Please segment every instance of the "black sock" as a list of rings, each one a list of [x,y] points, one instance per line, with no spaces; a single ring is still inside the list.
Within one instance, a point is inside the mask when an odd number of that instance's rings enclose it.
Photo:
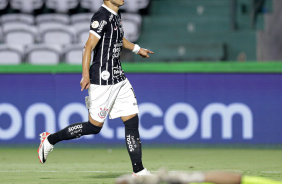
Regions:
[[[133,166],[133,172],[136,173],[143,170],[144,168],[142,162],[136,162],[138,163],[134,163]]]
[[[144,169],[142,162],[142,153],[140,137],[138,127],[139,123],[139,119],[138,116],[136,116],[124,122],[125,126],[125,139],[127,147],[128,153],[129,153],[133,168],[133,172],[136,173]]]
[[[78,138],[84,135],[97,134],[100,132],[101,128],[92,124],[89,122],[81,122],[83,123],[78,123],[72,124],[61,130],[55,133],[48,136],[48,140],[50,143],[50,144],[54,145],[59,142],[63,140],[68,140]]]
[[[47,138],[50,144],[54,145],[58,142],[61,141],[58,136],[58,132],[57,132],[53,134],[51,134],[47,137],[49,138]]]

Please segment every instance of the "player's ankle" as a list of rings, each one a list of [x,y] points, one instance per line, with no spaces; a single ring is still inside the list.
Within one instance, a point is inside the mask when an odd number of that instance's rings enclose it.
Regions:
[[[143,170],[144,168],[142,162],[136,162],[138,163],[134,163],[133,166],[133,172],[136,173]]]
[[[59,139],[58,133],[53,133],[55,134],[50,134],[47,138],[47,139],[51,145],[54,145],[62,140]]]

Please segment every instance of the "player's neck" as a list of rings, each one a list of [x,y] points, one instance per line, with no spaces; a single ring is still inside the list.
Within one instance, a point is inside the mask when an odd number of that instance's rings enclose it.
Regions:
[[[115,12],[117,13],[119,9],[119,7],[115,5],[108,1],[104,1],[104,3],[107,7],[111,9]]]

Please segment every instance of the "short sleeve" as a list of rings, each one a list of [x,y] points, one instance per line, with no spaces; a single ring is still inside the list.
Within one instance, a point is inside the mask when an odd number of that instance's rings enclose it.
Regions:
[[[100,14],[94,14],[94,15],[91,20],[90,29],[90,33],[94,34],[96,37],[100,39],[106,30],[108,22],[107,21],[106,17]]]

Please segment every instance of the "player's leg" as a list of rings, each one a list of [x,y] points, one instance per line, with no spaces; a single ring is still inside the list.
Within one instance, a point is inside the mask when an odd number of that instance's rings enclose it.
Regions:
[[[100,132],[103,125],[104,124],[95,120],[89,115],[89,121],[87,122],[81,122],[72,124],[64,128],[53,134],[50,134],[47,138],[50,143],[50,144],[54,145],[61,141],[65,140],[69,140],[78,138],[85,135],[97,134]]]
[[[75,139],[85,135],[98,134],[101,130],[103,123],[101,123],[92,119],[90,115],[89,116],[89,121],[87,122],[81,122],[72,124],[62,129],[55,133],[51,134],[47,132],[42,132],[44,133],[40,134],[41,138],[41,143],[37,151],[39,160],[41,163],[45,163],[47,159],[48,154],[53,150],[55,144],[56,144],[61,141]]]
[[[109,117],[112,119],[120,117],[124,123],[125,127],[125,135],[126,145],[129,153],[133,168],[133,174],[138,173],[138,175],[145,174],[149,174],[149,173],[146,168],[145,170],[142,163],[142,155],[141,144],[138,125],[139,127],[139,120],[138,115],[139,111],[136,98],[132,87],[129,81],[126,79],[123,83],[123,84],[116,98],[110,113],[109,112]]]
[[[125,139],[128,152],[132,163],[133,171],[135,173],[137,173],[143,170],[144,170],[144,168],[142,162],[142,150],[140,137],[139,130],[139,118],[137,114],[135,114],[133,115],[125,116],[121,117],[122,121],[124,122],[125,128]]]
[[[145,176],[141,178],[133,178],[129,176],[131,175],[124,175],[117,178],[116,183],[119,184],[134,184],[147,183],[158,184],[162,183],[173,184],[179,183],[177,184],[195,184],[199,183],[204,184],[241,184],[241,180],[241,175],[236,173],[222,172],[205,172],[207,173],[201,172],[168,172],[167,170],[163,169],[162,168],[158,174],[154,175]],[[243,184],[258,184],[256,183],[242,183]],[[269,183],[265,183],[263,184],[267,184]]]
[[[100,132],[108,112],[108,111],[104,110],[109,108],[103,104],[112,104],[110,103],[105,103],[111,94],[111,96],[114,96],[110,93],[113,91],[111,86],[106,86],[90,85],[89,91],[89,97],[86,97],[86,105],[89,110],[89,121],[85,122],[81,122],[72,124],[55,133],[51,134],[47,132],[40,134],[41,138],[41,143],[38,149],[38,156],[41,163],[45,162],[49,153],[53,150],[54,145],[61,141],[74,139],[86,135],[97,134]]]
[[[210,172],[206,172],[204,177],[205,182],[213,183],[218,184],[240,184],[241,182],[241,174],[228,172],[212,171]]]

